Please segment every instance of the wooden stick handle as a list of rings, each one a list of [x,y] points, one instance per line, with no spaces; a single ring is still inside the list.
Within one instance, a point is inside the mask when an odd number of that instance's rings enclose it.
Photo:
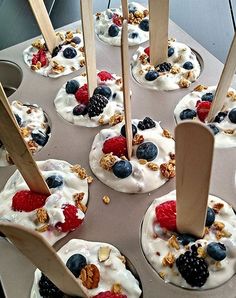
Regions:
[[[51,54],[53,50],[57,45],[57,42],[56,35],[54,30],[46,8],[43,0],[28,0],[37,22],[41,32],[45,40],[48,49]]]
[[[129,19],[129,14],[128,5],[128,1],[126,0],[122,0],[122,10],[123,18],[127,20]]]
[[[224,104],[225,98],[232,81],[233,75],[235,74],[236,68],[236,32],[235,34],[225,63],[218,85],[216,91],[208,116],[206,120],[207,122],[211,122],[217,114],[219,112],[220,112]]]
[[[82,25],[84,44],[85,53],[86,67],[87,78],[88,88],[89,98],[93,95],[94,90],[97,86],[97,81],[96,60],[96,52],[94,34],[94,30],[93,9],[93,1],[91,0],[80,0],[81,9]]]
[[[21,135],[18,124],[16,122],[15,118],[12,113],[6,96],[1,83],[0,84],[0,138],[6,149],[9,152],[10,156],[20,172],[24,179],[27,184],[32,191],[45,194],[50,195],[50,192],[48,186],[42,176],[40,171],[29,150],[24,140]]]
[[[129,161],[132,155],[132,138],[133,140],[132,132],[132,128],[131,107],[130,93],[129,80],[129,59],[128,38],[128,23],[126,19],[125,21],[124,19],[122,28],[121,45],[121,49],[122,71],[123,89],[124,101],[125,123],[126,138],[128,155],[128,156]]]
[[[169,0],[149,0],[149,12],[150,26],[149,30],[150,38],[150,63],[155,66],[167,61],[168,45],[168,34],[169,12]]]

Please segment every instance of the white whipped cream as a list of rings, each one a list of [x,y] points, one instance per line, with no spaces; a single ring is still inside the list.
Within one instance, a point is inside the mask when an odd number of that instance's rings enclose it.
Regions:
[[[195,81],[199,76],[201,71],[200,66],[195,54],[193,52],[188,46],[182,43],[170,40],[169,43],[169,47],[174,48],[174,52],[172,56],[168,57],[166,62],[171,64],[172,68],[170,71],[163,72],[159,72],[159,77],[152,81],[145,80],[146,73],[150,70],[155,70],[154,66],[150,64],[147,60],[148,56],[144,51],[144,47],[139,47],[137,51],[133,56],[133,59],[131,63],[132,73],[135,80],[143,86],[153,89],[158,90],[166,90],[164,91],[172,90],[189,87],[191,83]],[[191,62],[193,65],[193,69],[188,70],[183,68],[184,62]],[[183,79],[184,81],[183,86],[182,83]]]
[[[78,278],[78,281],[84,293],[89,297],[93,297],[101,292],[110,291],[114,284],[120,284],[122,289],[122,294],[126,295],[130,298],[138,298],[141,294],[141,290],[139,286],[139,282],[135,278],[131,272],[127,269],[125,265],[122,261],[122,257],[118,249],[110,244],[97,242],[92,242],[76,239],[72,239],[58,251],[58,255],[59,255],[65,264],[72,255],[80,253],[86,258],[88,264],[94,264],[99,269],[100,275],[100,280],[97,288],[92,289],[88,289],[82,285],[82,281]],[[35,272],[35,277],[33,285],[31,292],[31,298],[40,298],[41,296],[39,293],[38,283],[41,276],[41,272],[37,269]],[[98,261],[98,252],[101,247],[108,247],[111,249],[109,257],[106,261],[102,262]]]
[[[41,132],[49,137],[51,136],[50,129],[50,125],[47,117],[42,108],[35,104],[23,103],[19,101],[14,101],[11,103],[11,107],[13,114],[17,115],[21,118],[21,123],[20,128],[23,130],[28,130],[29,133],[26,135],[24,135],[24,139],[28,145],[28,143],[33,141],[31,133],[37,133]],[[8,154],[3,144],[0,148],[0,167],[10,165]],[[40,151],[43,147],[35,142],[34,144],[32,152],[33,153]]]
[[[82,34],[77,32],[73,31],[73,37],[79,37],[82,41],[78,44],[73,44],[73,47],[69,42],[68,44],[64,44],[66,37],[66,31],[57,32],[57,38],[60,39],[60,44],[62,47],[58,54],[53,58],[49,51],[46,51],[46,55],[48,60],[48,64],[40,69],[35,70],[38,74],[55,78],[72,73],[73,71],[78,70],[84,65],[85,60],[83,50],[83,38]],[[23,54],[23,58],[26,64],[31,68],[32,64],[32,59],[34,54],[37,54],[38,49],[32,45],[24,50]],[[64,57],[63,54],[64,49],[68,47],[72,47],[76,50],[77,55],[74,58],[70,59]],[[64,70],[58,71],[53,68],[56,62],[60,66],[64,67]],[[44,39],[40,39],[41,44],[45,44]]]
[[[145,214],[142,226],[141,237],[142,247],[146,257],[149,262],[158,273],[163,274],[165,282],[169,282],[184,288],[195,289],[208,289],[216,287],[224,283],[234,275],[236,270],[236,216],[232,208],[229,204],[217,197],[209,194],[208,206],[212,208],[215,204],[220,203],[224,205],[222,209],[215,216],[215,221],[221,222],[225,225],[224,229],[232,235],[229,238],[223,237],[219,240],[216,239],[214,227],[209,227],[209,234],[207,234],[201,239],[196,240],[196,244],[201,244],[203,248],[206,248],[207,244],[213,242],[219,242],[225,245],[226,249],[226,258],[219,262],[221,263],[217,267],[217,262],[208,255],[205,260],[208,264],[209,276],[205,284],[201,288],[191,287],[180,274],[174,262],[172,269],[171,267],[161,265],[163,258],[170,252],[174,255],[175,259],[181,254],[185,253],[186,249],[183,245],[180,244],[180,249],[178,250],[168,245],[168,239],[171,237],[165,233],[161,233],[161,231],[165,231],[156,222],[155,207],[162,203],[171,200],[176,200],[176,192],[172,191],[165,196],[155,199]],[[189,246],[193,245],[195,242],[191,242]],[[156,238],[155,233],[160,236]],[[170,232],[170,234],[176,234],[171,232]]]
[[[87,179],[80,179],[76,174],[71,171],[71,165],[65,161],[50,159],[49,160],[36,162],[45,180],[52,175],[60,175],[63,179],[63,183],[60,187],[50,189],[51,195],[46,199],[46,203],[43,207],[47,212],[49,216],[49,230],[40,233],[51,244],[53,244],[67,234],[59,231],[55,228],[55,224],[59,222],[64,222],[65,219],[62,208],[63,204],[69,204],[76,205],[72,195],[83,192],[84,196],[81,202],[86,205],[88,198],[88,186]],[[13,211],[11,207],[13,196],[19,191],[29,189],[27,185],[18,170],[9,178],[6,184],[0,195],[0,220],[7,220],[14,223],[22,225],[34,230],[39,228],[44,225],[36,222],[36,210],[29,212],[25,212]],[[77,215],[79,219],[84,219],[84,213],[78,209]]]
[[[115,176],[112,171],[105,170],[100,165],[100,161],[104,153],[102,152],[103,144],[107,139],[117,136],[120,136],[121,127],[124,125],[124,121],[110,128],[101,130],[95,137],[92,146],[89,157],[90,166],[93,172],[103,183],[116,190],[127,193],[143,193],[151,191],[158,188],[165,183],[168,179],[161,175],[160,168],[156,171],[151,170],[146,164],[140,164],[140,163],[136,156],[136,151],[139,145],[133,145],[133,153],[130,162],[132,166],[132,171],[131,175],[123,179],[121,179]],[[168,163],[170,159],[169,153],[174,153],[175,149],[174,139],[162,136],[163,130],[158,122],[155,122],[157,127],[141,130],[137,126],[137,134],[144,136],[144,142],[151,142],[157,146],[158,151],[157,157],[151,162],[156,164],[159,166],[164,163]],[[136,127],[140,120],[134,119],[131,121]],[[117,157],[117,161],[122,159]]]
[[[208,124],[214,124],[218,128],[219,132],[215,136],[215,148],[227,148],[236,146],[236,124],[231,122],[227,113],[227,116],[220,123],[216,122],[212,122]],[[199,91],[194,91],[190,93],[183,97],[177,105],[174,111],[175,118],[178,123],[185,120],[180,119],[180,114],[183,110],[187,109],[191,109],[196,111],[196,104],[198,101],[202,101],[201,98],[204,94],[208,93],[212,93],[214,95],[216,90],[216,86],[212,86],[208,87],[206,85],[206,89]],[[236,108],[236,101],[234,97],[236,96],[236,89],[231,88],[227,91],[232,92],[232,95],[226,97],[224,102],[223,111],[229,113],[231,109]],[[200,121],[197,115],[194,119],[196,121]],[[190,120],[192,119],[185,119]]]
[[[121,26],[118,26],[120,30],[117,36],[113,37],[110,36],[108,32],[109,27],[113,24],[114,24],[112,17],[115,13],[116,14],[121,17],[123,16],[121,8],[110,8],[112,9],[107,9],[107,10],[97,14],[97,16],[95,20],[95,31],[99,39],[100,39],[106,43],[107,43],[114,46],[120,46],[121,44]],[[139,24],[131,23],[131,19],[128,25],[128,42],[129,46],[132,46],[140,44],[148,40],[149,38],[149,31],[143,31],[139,26]],[[131,2],[130,4],[129,2],[129,8],[134,9],[135,7],[137,11],[142,12],[148,8],[146,8],[140,4],[135,2]],[[136,37],[132,38],[133,34],[134,34],[137,33]],[[142,18],[144,19],[148,19],[148,16],[144,17]]]
[[[82,126],[91,127],[95,127],[101,125],[99,121],[102,117],[102,125],[109,123],[110,117],[117,113],[118,114],[123,114],[124,107],[123,106],[123,94],[122,87],[121,78],[115,74],[111,74],[114,79],[105,81],[101,81],[97,75],[97,85],[103,85],[107,86],[111,89],[112,93],[111,97],[109,99],[108,103],[101,114],[97,116],[90,118],[88,114],[84,115],[73,115],[73,109],[80,103],[76,99],[74,94],[70,94],[66,93],[66,82],[59,91],[54,101],[55,106],[58,113],[60,115],[66,120],[71,123]],[[85,84],[87,84],[87,78],[84,74],[79,76],[72,79],[78,81],[81,88]]]

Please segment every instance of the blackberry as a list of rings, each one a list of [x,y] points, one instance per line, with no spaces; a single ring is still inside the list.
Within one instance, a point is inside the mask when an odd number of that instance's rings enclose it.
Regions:
[[[201,287],[206,283],[208,276],[209,276],[208,265],[204,259],[196,256],[198,255],[194,252],[186,251],[185,253],[180,255],[176,260],[176,265],[181,275],[186,281],[187,283],[193,287]]]
[[[63,46],[59,45],[55,47],[52,52],[52,57],[58,56],[57,55],[61,49],[62,47]]]
[[[149,117],[145,117],[143,121],[139,121],[138,126],[139,129],[142,130],[149,129],[155,127],[156,127],[156,123],[150,118]]]
[[[163,63],[156,66],[157,71],[162,72],[170,71],[170,70],[172,66],[170,63],[166,62]]]
[[[62,298],[64,297],[64,293],[55,286],[42,272],[42,275],[40,279],[38,284],[39,286],[39,291],[40,295],[44,298]]]
[[[87,108],[89,117],[91,118],[100,115],[103,111],[103,110],[106,106],[108,102],[108,100],[105,96],[98,94],[94,94],[90,99]]]

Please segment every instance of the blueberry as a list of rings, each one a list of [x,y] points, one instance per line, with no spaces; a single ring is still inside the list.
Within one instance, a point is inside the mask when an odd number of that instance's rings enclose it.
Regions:
[[[59,175],[51,175],[53,176],[49,176],[46,180],[46,182],[49,188],[56,188],[62,185],[63,183],[63,177]]]
[[[217,125],[211,124],[206,125],[211,129],[212,132],[215,136],[218,132],[219,134],[219,129],[215,126]]]
[[[219,112],[216,116],[214,120],[214,122],[218,122],[218,123],[222,122],[227,115],[227,112]]]
[[[214,223],[215,219],[215,213],[213,209],[209,207],[208,206],[206,219],[205,226],[209,227]]]
[[[236,123],[236,108],[235,108],[230,111],[228,116],[229,118],[232,123]]]
[[[68,59],[71,59],[75,57],[76,55],[77,57],[77,53],[75,49],[71,47],[68,47],[64,49],[63,52],[63,56]]]
[[[137,158],[140,159],[144,159],[148,161],[151,161],[155,159],[158,153],[158,149],[156,145],[151,142],[145,142],[138,146],[136,153]]]
[[[18,114],[14,114],[14,115],[19,126],[23,125],[22,124],[22,120]]]
[[[126,137],[125,125],[124,124],[121,128],[121,131],[120,132],[122,136]],[[133,123],[132,126],[132,132],[133,138],[137,132],[137,128]]]
[[[168,57],[170,57],[174,54],[174,50],[175,51],[173,47],[169,47],[168,50]]]
[[[207,101],[212,102],[214,96],[213,93],[207,93],[203,95],[202,95],[201,99],[203,100],[201,101]]]
[[[188,61],[189,62],[185,62],[183,65],[183,68],[189,70],[193,69],[193,65],[192,62]]]
[[[118,26],[114,24],[113,24],[109,27],[108,32],[109,36],[114,37],[118,35],[120,30]]]
[[[87,109],[86,105],[81,104],[76,106],[75,106],[72,112],[73,114],[73,115],[77,116],[82,115],[86,115],[87,113]]]
[[[37,131],[32,131],[31,136],[32,138],[38,145],[43,146],[47,143],[49,136],[47,135],[43,132],[39,130],[40,131],[35,132]]]
[[[117,94],[118,93],[114,93],[112,97],[114,100],[116,96]]]
[[[152,81],[159,77],[158,71],[157,73],[155,70],[150,70],[146,73],[145,78],[147,81]]]
[[[184,246],[189,244],[190,242],[194,242],[196,241],[196,237],[192,236],[194,235],[186,234],[180,234],[177,238],[180,243]]]
[[[116,162],[113,167],[112,169],[115,176],[122,179],[127,177],[131,175],[132,171],[132,167],[131,163],[127,160],[121,160],[117,162]]]
[[[108,99],[109,99],[112,93],[111,89],[107,86],[103,85],[96,87],[94,91],[93,95],[99,94],[104,96]]]
[[[78,89],[79,89],[80,85],[78,81],[76,80],[71,80],[67,82],[66,85],[65,89],[67,94],[75,94]]]
[[[207,245],[207,251],[208,255],[214,259],[214,260],[219,261],[223,260],[226,256],[226,246],[225,248],[224,244],[217,242],[212,242]]]
[[[66,265],[68,268],[73,274],[76,278],[78,278],[81,272],[81,271],[87,264],[86,258],[83,255],[79,254],[74,254],[67,260]]]
[[[139,25],[140,29],[147,32],[148,30],[149,32],[149,20],[147,19],[143,19],[140,23]]]
[[[133,32],[129,34],[129,38],[133,39],[137,38],[139,34],[137,32]]]
[[[81,38],[77,36],[73,37],[74,38],[70,41],[76,44],[80,44],[81,40]]]
[[[180,114],[180,116],[179,116],[181,120],[189,119],[193,119],[197,115],[195,111],[191,109],[187,109],[183,110]]]

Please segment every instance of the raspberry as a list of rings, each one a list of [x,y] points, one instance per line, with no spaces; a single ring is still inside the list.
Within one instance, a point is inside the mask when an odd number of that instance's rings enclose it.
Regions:
[[[41,63],[42,68],[43,66],[47,65],[48,61],[46,57],[46,52],[42,49],[41,49],[36,53],[38,54],[34,54],[32,60],[32,65],[36,65],[39,60]]]
[[[118,26],[122,26],[122,20],[120,16],[118,14],[114,13],[112,19],[113,23]]]
[[[197,114],[200,120],[200,121],[204,122],[209,112],[211,106],[211,102],[207,101],[202,101],[204,102],[197,102],[196,106],[197,108]]]
[[[31,60],[32,65],[36,65],[39,60],[39,54],[37,53],[38,54],[33,54],[33,55],[32,62]]]
[[[88,88],[87,84],[84,84],[83,86],[79,88],[75,94],[76,100],[80,103],[87,105],[89,100],[88,89]]]
[[[172,200],[171,200],[158,205],[155,210],[157,222],[159,223],[162,228],[165,228],[171,231],[175,231],[176,229],[176,201]]]
[[[144,49],[144,51],[149,57],[150,55],[150,47],[148,47]]]
[[[65,221],[62,223],[63,222],[59,222],[56,224],[56,228],[62,232],[67,232],[72,231],[79,227],[80,225],[83,221],[83,219],[79,219],[77,215],[78,209],[73,205],[69,204],[65,204],[62,208],[63,208],[63,213],[65,217]]]
[[[105,291],[107,292],[101,292],[95,296],[92,297],[94,298],[129,298],[125,295],[119,294],[114,293],[110,291]]]
[[[119,137],[114,137],[109,139],[104,142],[102,151],[106,154],[111,152],[115,155],[119,157],[128,155],[127,154],[127,149],[126,138],[125,138],[122,136],[117,136]]]
[[[21,190],[23,191],[19,191],[13,196],[12,201],[12,209],[15,211],[20,211],[30,212],[36,209],[43,207],[47,198],[47,195],[36,193],[29,190]]]
[[[98,73],[98,77],[99,77],[101,81],[113,80],[114,79],[112,75],[110,75],[112,74],[106,71],[101,71]]]

